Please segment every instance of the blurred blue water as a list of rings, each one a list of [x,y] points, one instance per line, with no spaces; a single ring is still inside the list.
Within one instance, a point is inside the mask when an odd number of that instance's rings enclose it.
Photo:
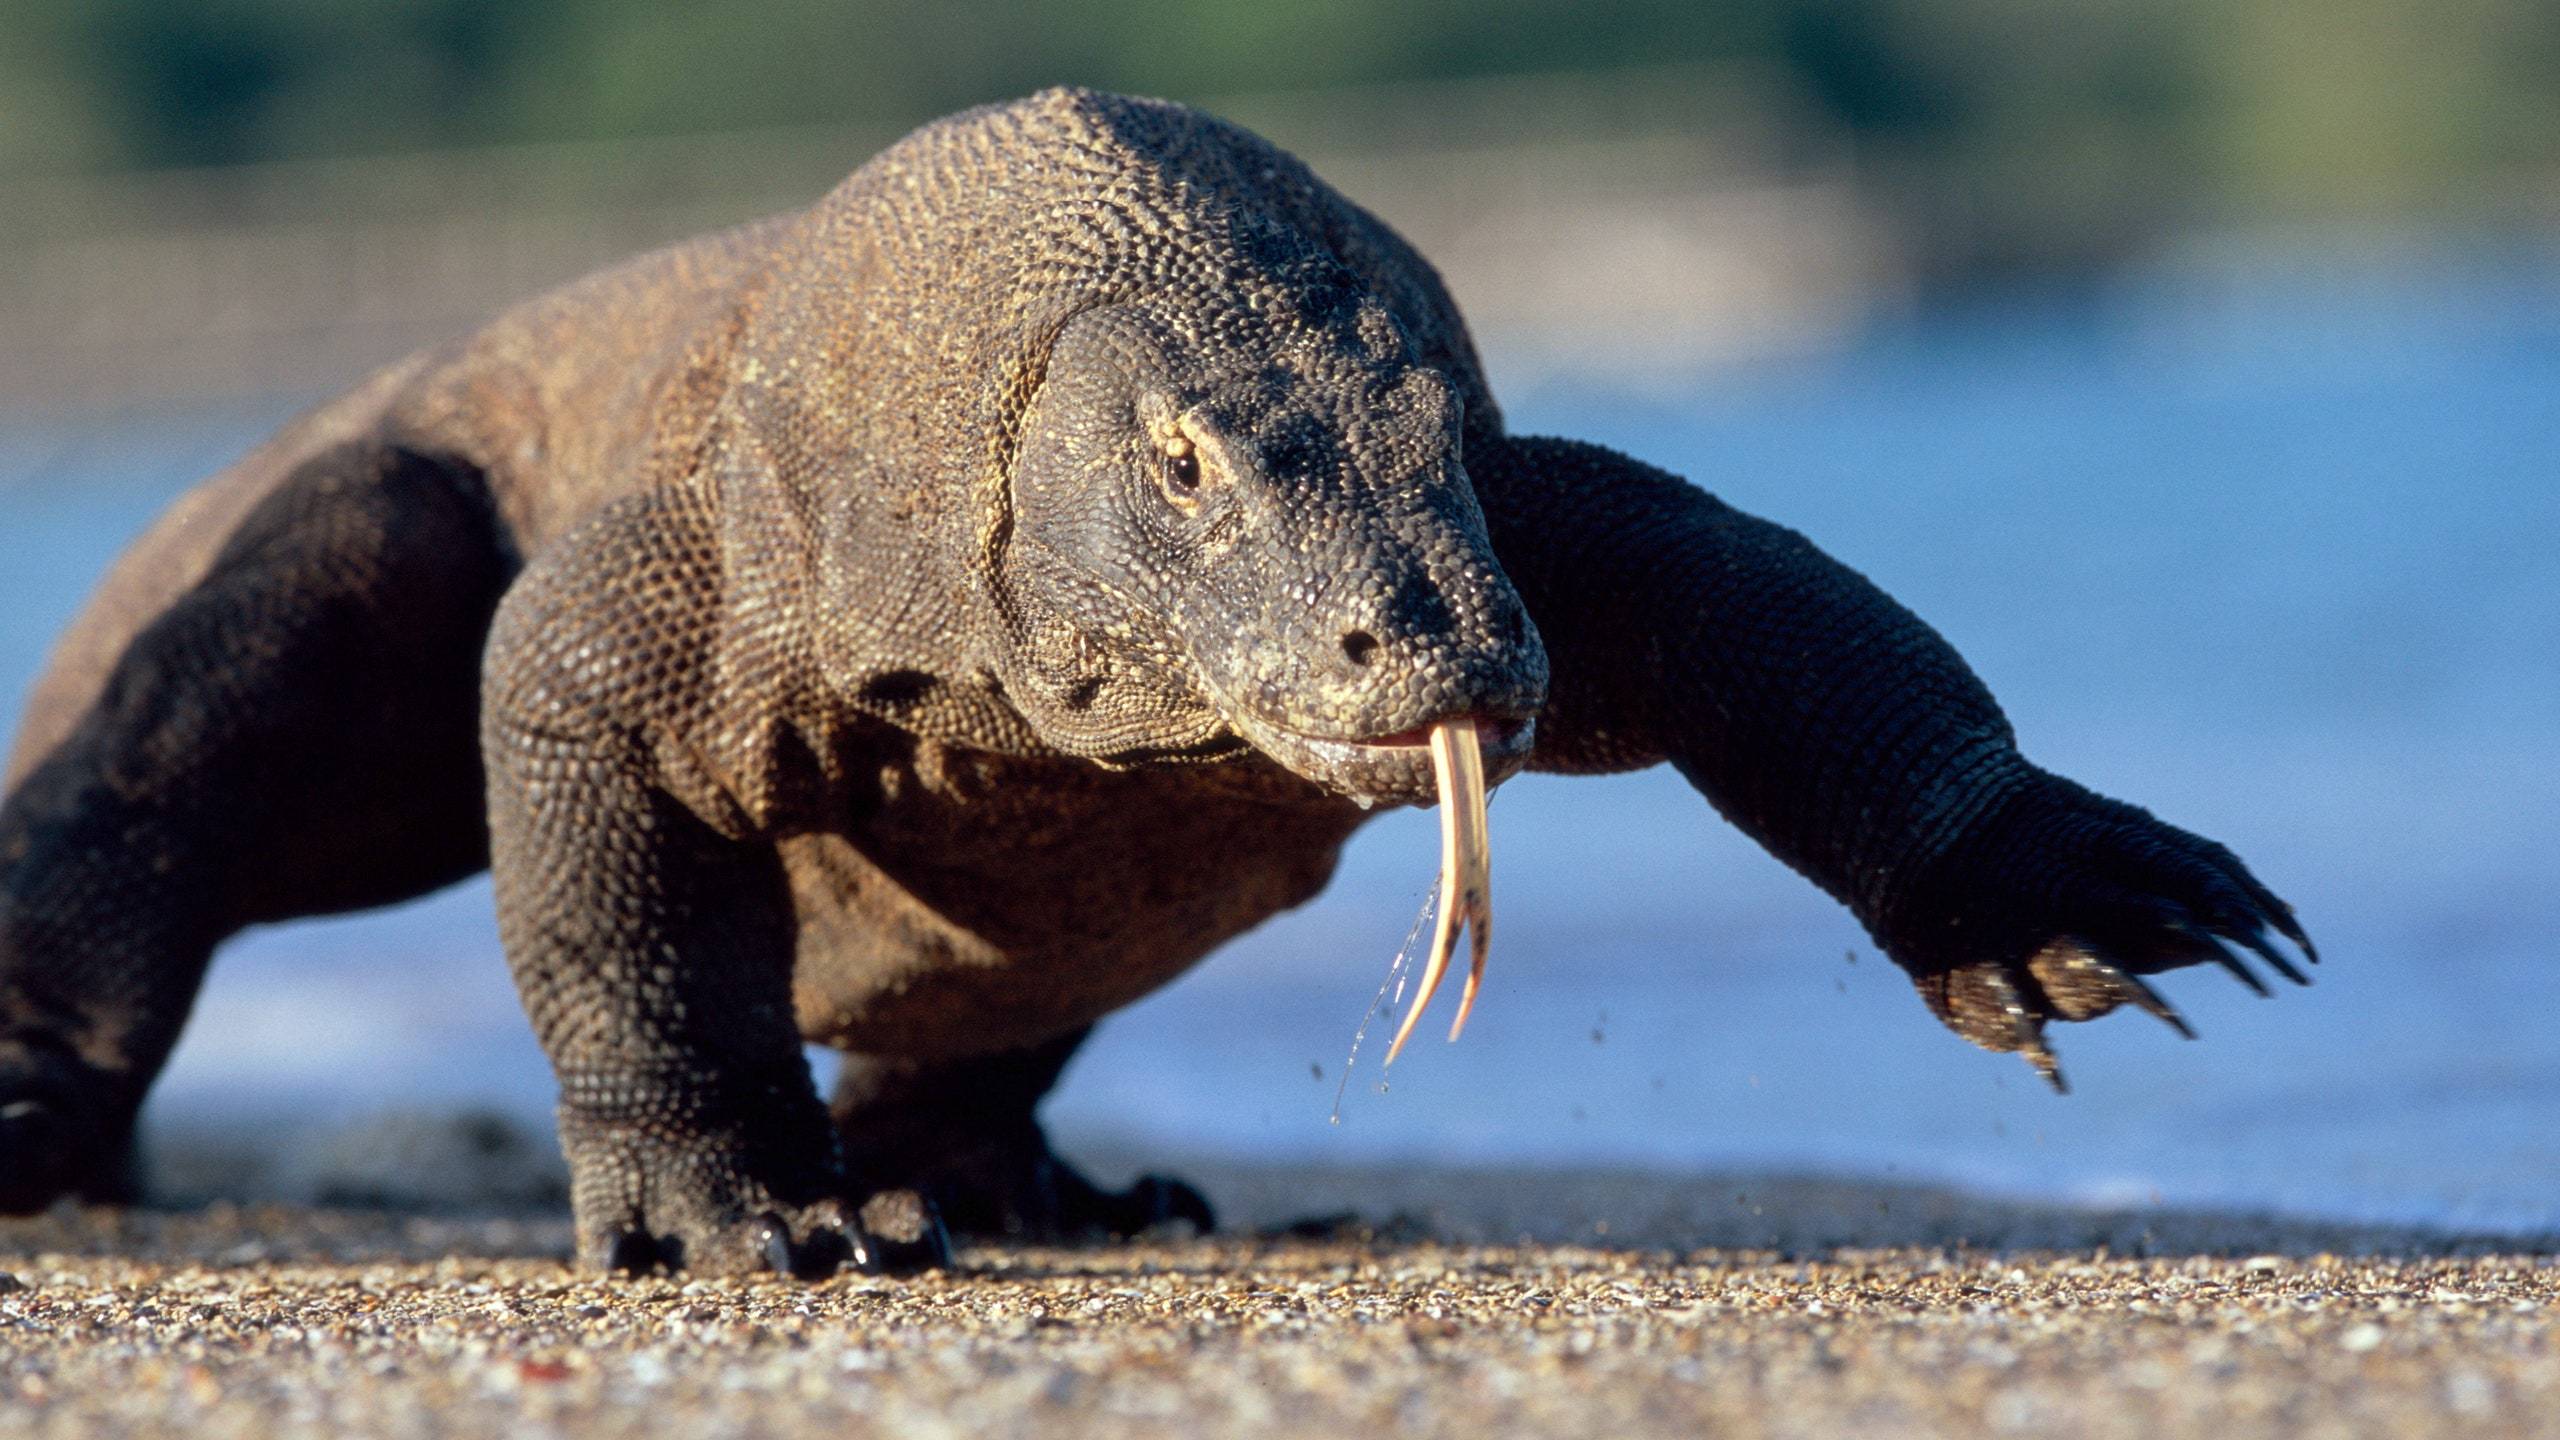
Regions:
[[[2329,958],[2314,989],[2259,1002],[2216,973],[2171,976],[2165,986],[2205,1036],[2189,1045],[2140,1017],[2114,1017],[2060,1036],[2074,1095],[2048,1095],[2016,1060],[1977,1053],[1941,1031],[1843,913],[1718,821],[1670,775],[1513,783],[1493,811],[1500,938],[1487,995],[1463,1044],[1420,1044],[1377,1089],[1379,1027],[1331,1124],[1346,1049],[1435,864],[1428,817],[1391,815],[1356,842],[1335,888],[1104,1027],[1050,1107],[1061,1132],[1274,1157],[1640,1161],[1684,1168],[1770,1165],[1934,1178],[2051,1197],[2254,1203],[2340,1216],[2560,1227],[2560,484],[2560,286],[2525,270],[2422,271],[2347,288],[2279,268],[2217,286],[2161,285],[1910,322],[1834,356],[1637,394],[1550,385],[1511,396],[1514,427],[1574,433],[1632,450],[1810,534],[1939,624],[1993,683],[2036,759],[2230,842],[2299,907]],[[329,1117],[394,1104],[482,1100],[539,1115],[549,1082],[508,990],[481,883],[390,913],[258,933],[227,951],[156,1102],[162,1118],[266,1109]],[[13,715],[47,642],[113,553],[172,493],[252,442],[277,415],[254,408],[0,430],[0,699]]]

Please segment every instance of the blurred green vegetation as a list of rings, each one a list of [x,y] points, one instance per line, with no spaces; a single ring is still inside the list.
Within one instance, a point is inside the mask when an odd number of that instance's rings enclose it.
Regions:
[[[2127,215],[2182,218],[2366,216],[2493,208],[2518,179],[2560,172],[2560,3],[2523,0],[1533,0],[1093,0],[1085,5],[876,0],[11,0],[0,41],[0,176],[852,122],[901,124],[1060,81],[1191,98],[1540,72],[1704,64],[1763,76],[1846,141],[1866,181],[1979,261],[2100,252]]]

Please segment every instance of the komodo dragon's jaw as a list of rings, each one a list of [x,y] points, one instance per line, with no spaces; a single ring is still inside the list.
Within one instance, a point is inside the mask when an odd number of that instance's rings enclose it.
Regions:
[[[1416,726],[1397,733],[1356,739],[1319,736],[1267,722],[1239,709],[1228,711],[1231,722],[1253,748],[1296,774],[1364,806],[1419,803],[1442,797],[1430,748],[1431,725]],[[1535,745],[1535,717],[1474,714],[1444,717],[1477,719],[1487,785],[1497,785],[1524,766]]]

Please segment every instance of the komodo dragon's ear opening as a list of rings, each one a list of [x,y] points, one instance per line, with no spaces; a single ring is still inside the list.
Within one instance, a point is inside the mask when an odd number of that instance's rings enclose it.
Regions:
[[[976,569],[970,583],[992,587],[1011,540],[1015,518],[1012,500],[1012,481],[1024,437],[1025,423],[1046,388],[1051,360],[1062,334],[1077,318],[1127,298],[1114,287],[1058,297],[997,335],[987,348],[988,358],[978,371],[977,399],[963,437],[960,463],[970,467],[964,483],[973,526]]]
[[[1010,483],[1021,446],[1023,424],[1046,382],[1048,362],[1057,333],[1065,327],[1063,317],[1032,342],[1011,345],[985,369],[977,418],[971,429],[979,444],[966,462],[973,466],[965,487],[974,528],[978,576],[990,579],[999,574],[1014,522]]]

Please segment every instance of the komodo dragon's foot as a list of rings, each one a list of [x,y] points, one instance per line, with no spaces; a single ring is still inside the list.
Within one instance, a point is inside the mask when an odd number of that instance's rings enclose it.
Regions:
[[[15,1041],[0,1041],[0,1214],[32,1214],[65,1197],[96,1203],[129,1203],[136,1198],[130,1120],[100,1113],[98,1099],[107,1082],[93,1072],[50,1047]]]
[[[1150,1173],[1120,1192],[1101,1188],[1052,1150],[1034,1112],[1086,1035],[1081,1030],[1026,1049],[952,1061],[907,1061],[848,1055],[837,1085],[832,1114],[860,1194],[867,1189],[911,1188],[931,1197],[952,1232],[969,1237],[1035,1243],[1074,1243],[1135,1236],[1177,1221],[1204,1233],[1215,1228],[1214,1211],[1198,1189],[1181,1181]]]
[[[1213,1209],[1197,1187],[1178,1179],[1155,1174],[1140,1175],[1127,1189],[1115,1191],[1099,1186],[1049,1148],[1044,1134],[1036,1126],[946,1158],[906,1181],[932,1196],[950,1230],[967,1237],[1037,1243],[1077,1243],[1136,1236],[1178,1222],[1204,1234],[1216,1228]]]
[[[1909,972],[1934,1013],[1961,1036],[1989,1050],[2020,1052],[2059,1091],[2065,1083],[2043,1030],[2051,1019],[2081,1022],[2132,1004],[2193,1039],[2189,1024],[2140,976],[2199,963],[2216,963],[2262,997],[2272,992],[2241,956],[2245,952],[2294,985],[2310,981],[2269,939],[2280,935],[2314,965],[2319,957],[2288,905],[2259,882],[2231,850],[2055,776],[2043,776],[2028,791],[1986,816],[1917,878],[1886,924],[1885,947]]]
[[[601,1121],[564,1108],[561,1137],[571,1172],[579,1265],[628,1275],[680,1271],[696,1275],[778,1274],[805,1280],[821,1280],[845,1268],[876,1274],[905,1274],[949,1264],[949,1241],[931,1204],[913,1193],[879,1195],[858,1209],[850,1202],[823,1130],[803,1146],[713,1129],[698,1130],[669,1119]]]

